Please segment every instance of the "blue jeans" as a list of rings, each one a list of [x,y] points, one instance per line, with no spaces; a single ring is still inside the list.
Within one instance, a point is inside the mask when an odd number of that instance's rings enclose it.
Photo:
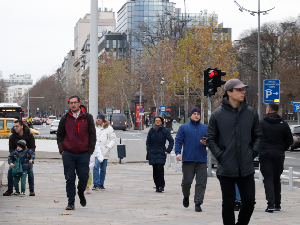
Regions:
[[[107,159],[104,159],[103,162],[100,162],[96,156],[95,160],[95,164],[93,170],[93,183],[95,187],[103,186],[104,184],[106,172],[107,163]],[[100,172],[99,174],[99,170],[100,168]]]
[[[235,182],[235,190],[236,194],[235,201],[237,202],[241,202],[241,199],[239,190],[237,185]]]
[[[29,189],[34,189],[34,179],[33,168],[33,164],[31,164],[31,168],[28,171],[28,177]],[[13,180],[12,173],[12,169],[9,165],[8,176],[7,174],[8,185],[8,189],[13,190]]]
[[[79,179],[77,187],[78,191],[78,195],[83,195],[84,192],[87,186],[87,184],[89,176],[89,166],[90,156],[89,152],[85,152],[77,154],[68,151],[64,151],[62,157],[64,169],[64,173],[66,182],[66,190],[69,204],[75,204],[76,186],[75,187],[76,173]]]

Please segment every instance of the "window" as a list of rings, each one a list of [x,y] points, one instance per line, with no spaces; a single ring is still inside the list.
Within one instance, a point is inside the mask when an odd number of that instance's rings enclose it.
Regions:
[[[12,126],[13,128],[14,121],[10,120],[7,120],[6,122],[7,130],[11,130]],[[2,120],[2,122],[3,122],[3,121]]]
[[[116,40],[113,40],[113,48],[116,48]]]
[[[106,40],[106,48],[109,48],[109,40]]]
[[[0,121],[0,130],[3,130],[4,128],[4,121],[2,121],[4,120]]]

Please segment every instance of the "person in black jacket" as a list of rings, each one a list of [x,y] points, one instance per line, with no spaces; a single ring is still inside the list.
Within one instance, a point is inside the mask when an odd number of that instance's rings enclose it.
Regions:
[[[268,206],[267,207],[266,212],[280,211],[281,207],[281,186],[280,177],[283,171],[284,165],[285,156],[285,152],[293,142],[292,134],[288,124],[277,114],[279,107],[277,104],[268,104],[266,111],[267,115],[260,122],[263,134],[264,134],[264,139],[261,151],[259,157],[261,167],[261,171],[264,178],[264,185],[266,198]]]
[[[164,121],[162,117],[156,116],[154,119],[154,123],[151,129],[149,130],[146,143],[147,149],[147,158],[149,161],[149,165],[153,165],[153,176],[154,182],[156,186],[156,192],[163,192],[165,184],[164,177],[164,165],[166,161],[166,155],[172,151],[174,144],[174,140],[170,134],[163,126]],[[167,150],[165,144],[167,139],[169,143]]]
[[[262,134],[259,123],[258,113],[245,102],[245,93],[247,85],[245,85],[238,79],[231,79],[225,83],[225,92],[221,107],[217,108],[212,114],[209,123],[206,135],[206,142],[209,149],[218,161],[217,174],[221,187],[223,203],[222,206],[222,215],[224,225],[235,225],[233,224],[243,225],[248,224],[254,209],[255,201],[255,189],[253,160],[258,154],[261,148]],[[238,222],[235,224],[234,206],[235,208],[235,183],[237,184],[240,192],[242,205],[238,217]]]

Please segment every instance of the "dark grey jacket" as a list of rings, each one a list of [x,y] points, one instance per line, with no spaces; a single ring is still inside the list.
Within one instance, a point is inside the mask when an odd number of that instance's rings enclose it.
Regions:
[[[257,156],[260,150],[263,135],[261,131],[257,112],[244,101],[238,109],[234,109],[230,104],[226,97],[222,100],[222,105],[212,113],[206,135],[207,146],[218,161],[217,175],[223,176],[234,177],[242,176],[243,177],[254,173],[253,159]]]

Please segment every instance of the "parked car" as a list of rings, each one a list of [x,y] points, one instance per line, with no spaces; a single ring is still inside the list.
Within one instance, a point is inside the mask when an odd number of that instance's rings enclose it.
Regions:
[[[12,126],[13,128],[14,121],[18,120],[14,118],[0,118],[0,135],[10,135],[11,131]],[[31,133],[34,135],[39,135],[40,133],[40,132],[34,129],[30,129]]]
[[[42,118],[42,123],[47,123],[47,119],[46,118]]]
[[[291,152],[292,151],[298,148],[300,148],[300,125],[290,125],[290,127],[293,137],[293,143],[290,147]]]
[[[57,119],[57,117],[55,116],[49,116],[47,121],[47,125],[51,125],[55,119],[56,121]]]
[[[54,120],[50,126],[50,134],[57,133],[57,131],[60,120]]]
[[[113,114],[112,117],[111,126],[112,126],[114,130],[124,130],[124,132],[127,128],[127,122],[125,114]]]

